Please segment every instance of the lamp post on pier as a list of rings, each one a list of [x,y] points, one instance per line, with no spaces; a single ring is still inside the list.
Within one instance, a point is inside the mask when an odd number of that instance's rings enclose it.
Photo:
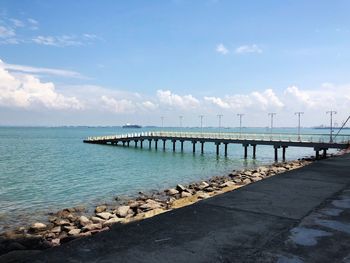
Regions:
[[[271,138],[272,138],[273,124],[273,117],[277,114],[275,113],[268,113],[268,116],[272,117],[271,118],[271,128],[270,126]]]
[[[330,141],[332,144],[333,140],[333,114],[338,114],[336,113],[338,112],[334,111],[330,110],[332,111],[327,111],[326,114],[330,114]]]
[[[300,142],[300,137],[301,123],[301,115],[305,113],[303,112],[295,112],[295,115],[298,115],[298,139]]]
[[[241,138],[242,128],[242,116],[244,116],[244,114],[240,113],[236,115],[239,116],[240,124],[240,131],[239,129],[240,136]]]
[[[222,114],[218,114],[217,116],[219,120],[219,134],[221,131],[221,118],[224,116]]]
[[[182,128],[182,124],[183,116],[179,116],[180,126],[180,128]]]
[[[204,115],[199,115],[200,121],[201,134],[202,132],[203,134],[203,121]]]

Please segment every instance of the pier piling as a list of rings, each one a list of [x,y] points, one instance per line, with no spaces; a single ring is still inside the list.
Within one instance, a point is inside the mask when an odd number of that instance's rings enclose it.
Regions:
[[[227,155],[227,148],[228,144],[226,143],[224,143],[224,151],[226,157]]]
[[[254,144],[252,145],[253,149],[253,159],[256,159],[256,144]]]
[[[176,148],[176,140],[172,140],[173,146],[173,152],[175,152]]]

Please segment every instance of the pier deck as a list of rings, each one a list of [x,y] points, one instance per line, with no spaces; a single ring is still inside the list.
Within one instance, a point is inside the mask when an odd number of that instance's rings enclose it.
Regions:
[[[123,146],[130,146],[130,142],[133,142],[135,147],[138,147],[139,142],[142,149],[144,146],[144,141],[148,141],[148,147],[152,148],[152,142],[154,142],[154,148],[158,150],[158,141],[163,141],[163,149],[165,149],[167,141],[171,141],[173,150],[174,152],[176,149],[176,143],[178,140],[181,144],[181,151],[183,151],[184,142],[188,142],[192,143],[192,149],[195,154],[196,150],[196,144],[200,142],[202,154],[204,151],[204,144],[210,142],[216,144],[216,154],[219,155],[220,151],[220,145],[224,144],[224,154],[227,155],[227,148],[228,144],[241,144],[244,149],[244,157],[247,158],[249,145],[253,147],[253,158],[256,158],[256,147],[259,145],[268,145],[273,146],[275,153],[275,160],[278,160],[278,149],[282,148],[282,158],[285,159],[286,153],[286,148],[291,147],[306,147],[315,149],[316,158],[320,158],[320,151],[323,151],[322,156],[326,156],[327,150],[330,149],[345,149],[349,147],[350,137],[348,136],[341,136],[334,140],[330,141],[328,135],[316,134],[303,135],[287,134],[251,134],[229,133],[186,132],[149,132],[135,133],[120,135],[105,136],[89,137],[83,141],[86,143],[119,145],[119,143]]]

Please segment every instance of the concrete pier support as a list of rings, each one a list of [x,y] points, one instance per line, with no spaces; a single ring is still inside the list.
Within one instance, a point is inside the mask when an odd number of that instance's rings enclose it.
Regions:
[[[192,141],[193,147],[193,153],[195,153],[195,151],[196,141]]]
[[[143,141],[145,140],[141,139],[140,142],[140,147],[142,150],[143,146]]]
[[[315,155],[317,160],[320,159],[319,152],[318,148],[316,151],[315,149]]]
[[[183,152],[184,146],[183,148],[184,140],[179,141],[181,142],[181,152]]]
[[[216,142],[218,143],[215,143],[216,147],[216,154],[219,155],[219,150],[220,142]]]
[[[166,145],[166,141],[167,140],[163,139],[163,149],[165,152]]]
[[[224,143],[224,153],[226,157],[227,155],[227,149],[228,143]]]
[[[155,141],[155,148],[157,151],[158,147],[158,139],[153,140]]]
[[[127,142],[123,141],[122,142],[123,147],[125,147],[125,143]]]
[[[284,162],[286,158],[286,148],[289,148],[286,146],[282,146],[282,158]]]
[[[204,141],[199,142],[201,143],[201,152],[203,155],[204,151]]]
[[[256,159],[256,144],[254,144],[252,145],[253,149],[253,159]]]
[[[323,158],[326,158],[327,156],[327,149],[323,149]]]
[[[244,149],[244,158],[247,159],[248,153],[248,146],[250,145],[243,145]]]
[[[151,139],[147,140],[149,141],[149,149],[151,149],[151,144],[152,140]]]
[[[274,146],[274,159],[276,163],[278,160],[278,150],[279,146]]]
[[[138,140],[134,140],[134,144],[135,148],[137,148],[138,142]]]
[[[130,140],[128,140],[127,143],[127,147],[131,146],[130,145]]]
[[[172,140],[173,146],[173,152],[175,152],[176,148],[176,140]]]

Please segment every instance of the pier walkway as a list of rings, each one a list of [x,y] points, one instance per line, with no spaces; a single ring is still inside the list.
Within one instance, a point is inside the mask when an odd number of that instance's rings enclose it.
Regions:
[[[307,166],[265,179],[230,192],[204,200],[192,205],[164,213],[145,220],[124,225],[114,225],[110,230],[90,237],[79,239],[45,251],[32,255],[28,262],[121,262],[125,263],[132,262],[172,262],[291,262],[350,262],[350,178],[349,174],[350,154],[343,156],[317,161]]]
[[[321,156],[325,157],[328,149],[345,149],[349,146],[350,136],[340,136],[330,142],[329,135],[315,134],[300,135],[292,134],[251,134],[229,133],[186,132],[167,132],[161,131],[159,132],[150,132],[134,133],[121,135],[105,136],[89,137],[83,141],[86,143],[100,144],[121,145],[125,147],[130,147],[130,142],[134,142],[134,147],[144,147],[144,142],[148,140],[148,147],[152,148],[152,141],[154,144],[154,148],[158,150],[158,142],[161,140],[163,149],[165,150],[167,140],[171,142],[173,151],[176,151],[176,143],[180,141],[180,148],[182,152],[184,148],[184,142],[188,142],[192,143],[192,149],[194,154],[196,151],[196,144],[200,142],[200,147],[201,153],[204,153],[204,144],[210,142],[216,144],[216,154],[219,155],[220,151],[220,145],[224,145],[224,154],[227,155],[228,151],[228,144],[241,144],[244,149],[244,158],[248,157],[248,147],[252,146],[253,150],[252,155],[256,159],[256,147],[259,145],[268,145],[273,146],[275,159],[278,160],[278,149],[282,148],[282,159],[284,160],[286,156],[286,149],[289,147],[304,147],[313,148],[315,151],[316,158],[320,158],[320,152],[323,151]]]

